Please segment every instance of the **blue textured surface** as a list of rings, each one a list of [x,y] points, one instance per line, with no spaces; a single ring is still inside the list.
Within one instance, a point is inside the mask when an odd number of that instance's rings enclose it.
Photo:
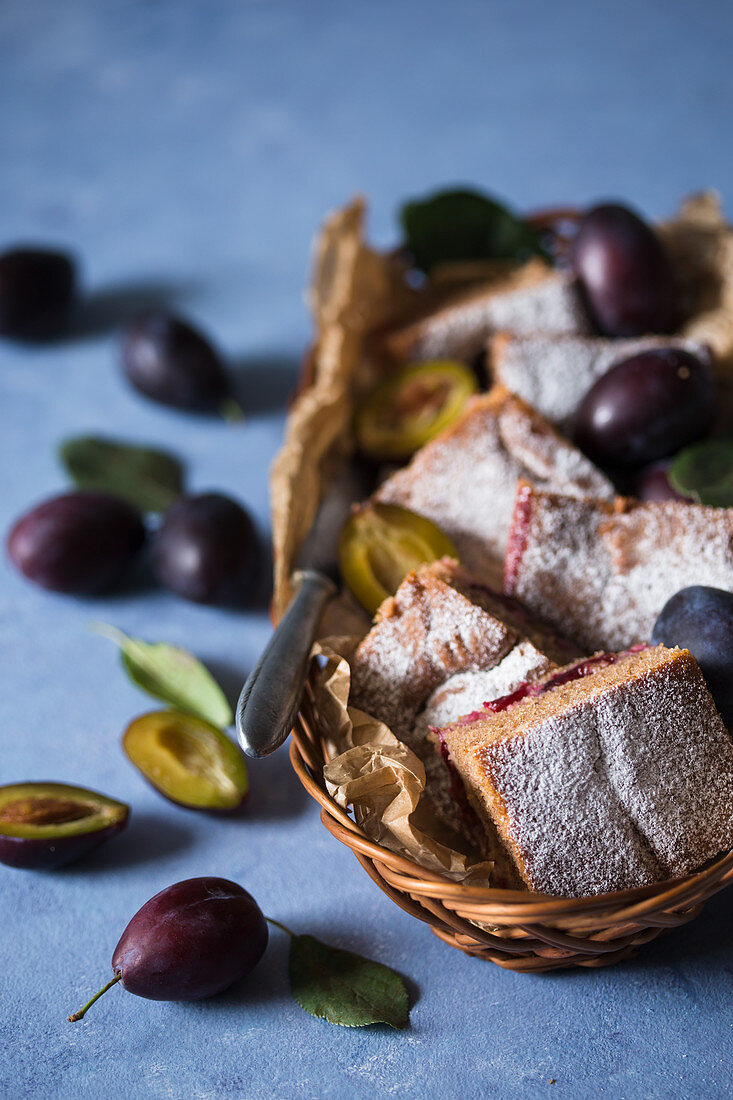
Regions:
[[[374,235],[387,242],[397,199],[445,182],[480,182],[524,206],[625,195],[653,216],[668,213],[684,191],[715,185],[731,203],[731,7],[720,2],[478,3],[192,2],[124,3],[89,0],[5,0],[0,7],[0,244],[26,238],[72,245],[82,258],[91,301],[85,333],[59,346],[30,350],[0,345],[1,523],[65,484],[53,448],[68,433],[102,430],[171,447],[186,458],[192,487],[225,489],[245,500],[267,527],[266,471],[281,436],[284,400],[309,328],[301,297],[312,231],[325,211],[360,189],[372,196]],[[204,610],[152,589],[86,604],[37,591],[3,567],[0,630],[0,781],[47,778],[85,783],[130,801],[134,815],[128,832],[86,862],[52,875],[0,870],[0,1095],[23,1097],[536,1097],[719,1097],[730,1093],[733,893],[715,898],[695,923],[646,949],[639,960],[605,971],[524,977],[463,957],[387,900],[323,828],[282,753],[252,767],[253,795],[243,818],[216,821],[169,806],[145,785],[118,748],[121,730],[148,703],[122,676],[112,646],[87,632],[88,619],[105,619],[142,636],[185,644],[223,670],[230,686],[242,679],[269,635],[266,617]],[[107,978],[112,948],[129,916],[158,888],[195,874],[221,874],[243,882],[273,917],[344,947],[365,951],[409,975],[415,1000],[409,1032],[340,1030],[306,1016],[288,997],[285,936],[275,931],[265,961],[241,987],[217,1000],[192,1006],[147,1002],[114,990],[75,1027],[65,1017]],[[113,328],[131,307],[153,298],[187,310],[212,332],[250,380],[249,419],[240,429],[160,409],[127,390],[119,374]]]

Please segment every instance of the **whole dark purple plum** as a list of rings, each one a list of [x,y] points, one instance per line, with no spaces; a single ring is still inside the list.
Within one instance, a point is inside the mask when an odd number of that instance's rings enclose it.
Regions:
[[[733,725],[733,593],[722,589],[697,585],[684,588],[671,597],[664,606],[655,624],[652,635],[652,644],[662,644],[670,647],[677,646],[689,649],[698,662],[717,707],[728,727]]]
[[[130,322],[123,333],[122,362],[125,375],[133,386],[148,397],[163,404],[193,411],[219,411],[231,396],[231,383],[220,356],[203,334],[181,318],[162,312],[149,311],[138,316]]]
[[[204,999],[221,992],[252,971],[264,953],[268,940],[267,923],[258,905],[249,893],[236,883],[221,878],[202,877],[181,881],[159,892],[138,911],[126,927],[114,951],[112,959],[113,980],[82,1009],[68,1018],[72,1021],[81,1019],[90,1005],[113,984],[119,981],[127,991],[147,999],[181,1001]]]
[[[77,280],[74,260],[65,252],[34,247],[18,247],[0,254],[0,333],[19,340],[43,340],[59,334],[67,325],[74,300]]]
[[[28,579],[45,588],[63,593],[89,595],[110,589],[122,581],[145,540],[146,534],[142,518],[132,505],[110,494],[90,491],[75,491],[46,500],[26,513],[14,524],[7,538],[7,550],[10,560]]]
[[[195,602],[238,607],[247,602],[255,586],[259,559],[257,534],[250,516],[236,501],[216,492],[181,498],[168,512],[154,540],[152,551],[153,570],[162,584],[179,595]]]
[[[630,209],[620,204],[605,203],[592,208],[583,218],[572,246],[572,264],[580,280],[589,309],[600,334],[616,337],[628,337],[652,333],[668,333],[673,331],[678,321],[675,281],[669,259],[660,240],[652,228]]]
[[[599,378],[581,402],[575,414],[575,439],[580,448],[597,463],[605,468],[636,469],[671,455],[703,435],[712,422],[715,405],[715,388],[710,367],[690,353],[680,349],[655,349],[639,353],[615,365]]]

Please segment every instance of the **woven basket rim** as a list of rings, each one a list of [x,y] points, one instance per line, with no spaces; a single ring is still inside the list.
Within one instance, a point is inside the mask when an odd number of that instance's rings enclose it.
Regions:
[[[533,892],[465,884],[433,871],[371,839],[328,793],[322,775],[324,759],[322,747],[313,737],[311,724],[301,708],[291,735],[290,760],[297,777],[308,793],[321,806],[321,819],[325,827],[363,862],[364,858],[374,861],[399,880],[399,889],[412,894],[439,899],[443,904],[451,902],[481,910],[476,919],[526,921],[549,920],[568,915],[591,914],[598,920],[606,910],[609,920],[638,920],[662,907],[684,904],[686,897],[697,899],[703,890],[713,892],[716,883],[730,872],[733,880],[733,849],[718,856],[702,869],[682,878],[671,879],[616,892],[572,898],[549,895]]]

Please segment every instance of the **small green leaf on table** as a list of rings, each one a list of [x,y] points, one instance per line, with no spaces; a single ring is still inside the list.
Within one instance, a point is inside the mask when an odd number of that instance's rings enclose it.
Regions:
[[[206,667],[190,651],[165,643],[149,643],[129,636],[109,624],[94,624],[93,629],[114,642],[121,648],[123,667],[135,684],[148,694],[178,709],[198,717],[219,728],[230,726],[233,719],[232,709],[222,690]]]
[[[68,439],[60,445],[59,454],[62,463],[78,487],[106,491],[123,497],[145,512],[162,512],[167,510],[183,492],[184,471],[180,461],[169,453],[156,449],[128,444],[103,437],[81,436]]]
[[[294,998],[307,1013],[345,1027],[358,1027],[381,1023],[400,1029],[407,1025],[409,1016],[409,994],[403,978],[392,969],[354,953],[329,946],[310,935],[295,935],[291,933],[289,964],[290,983]]]
[[[399,218],[405,237],[405,244],[417,268],[428,273],[435,265],[446,262],[491,259],[506,259],[524,262],[532,256],[543,254],[539,236],[531,227],[502,204],[478,192],[466,189],[441,191],[422,200],[409,200],[400,209]]]
[[[669,482],[676,491],[700,503],[717,507],[733,507],[733,437],[712,439],[684,448],[674,459],[668,471]]]

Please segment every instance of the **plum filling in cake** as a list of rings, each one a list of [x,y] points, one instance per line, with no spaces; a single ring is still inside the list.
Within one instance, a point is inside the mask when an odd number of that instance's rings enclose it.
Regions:
[[[442,737],[439,730],[433,730],[438,739],[438,748],[446,768],[449,779],[448,790],[466,827],[472,834],[480,825],[480,820],[470,803],[462,780],[450,757],[449,749]]]
[[[447,790],[454,803],[456,813],[461,825],[461,831],[470,841],[483,858],[493,862],[492,883],[499,888],[522,889],[524,885],[507,856],[499,834],[493,827],[488,827],[469,799],[464,783],[450,756],[450,752],[439,730],[433,730],[448,779]]]
[[[633,653],[641,652],[649,647],[645,644],[640,643],[620,653],[602,653],[583,660],[541,681],[523,683],[513,692],[503,697],[485,702],[483,707],[495,713],[503,711],[527,697],[540,695],[555,687],[575,681],[594,674],[602,668],[615,663],[621,658]]]
[[[516,499],[511,529],[507,545],[504,570],[504,589],[507,597],[513,597],[515,591],[518,578],[520,564],[526,548],[529,532],[532,507],[532,494],[531,487],[527,484],[522,483],[519,487]]]
[[[640,652],[648,648],[646,644],[640,643],[621,653],[602,653],[585,659],[563,669],[547,678],[533,681],[523,681],[511,692],[492,700],[483,701],[481,710],[475,710],[456,719],[453,725],[467,725],[483,717],[486,712],[499,713],[529,697],[538,696],[559,685],[567,684],[590,675],[630,654]],[[441,730],[431,727],[437,736]]]

